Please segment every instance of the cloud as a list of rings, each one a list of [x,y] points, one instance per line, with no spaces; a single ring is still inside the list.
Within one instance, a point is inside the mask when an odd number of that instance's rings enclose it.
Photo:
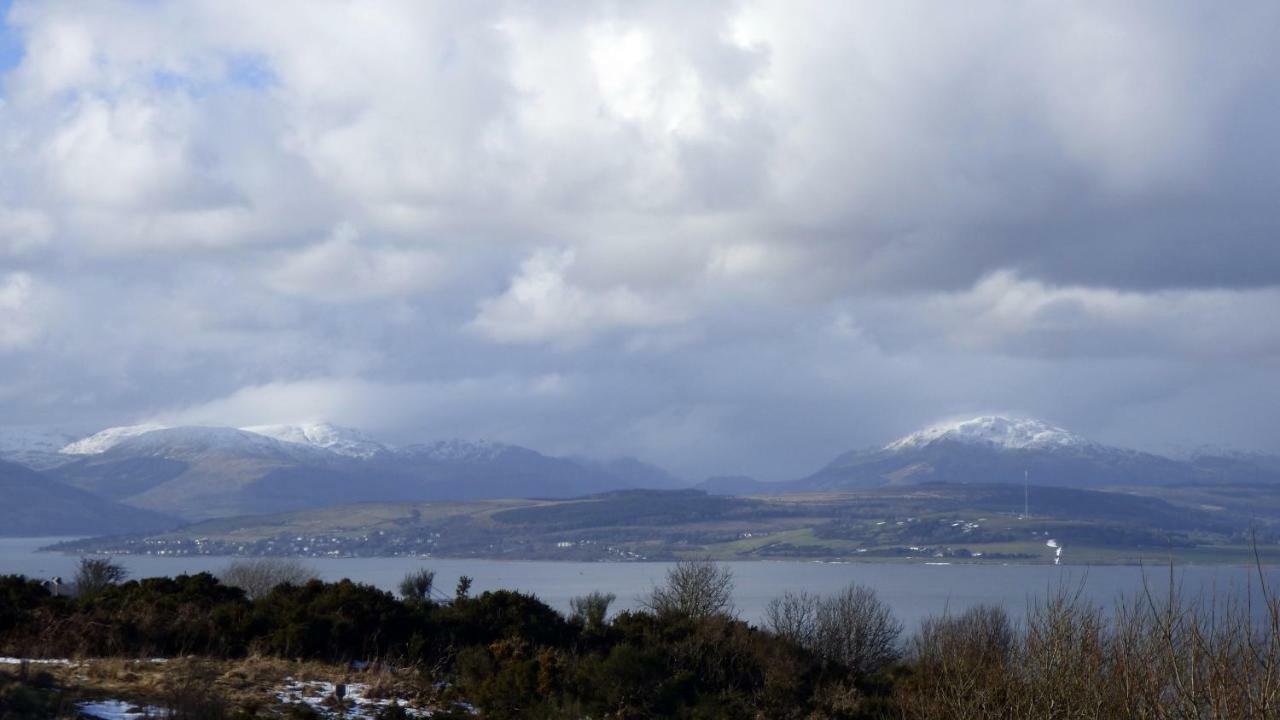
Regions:
[[[575,285],[569,274],[576,260],[573,251],[542,250],[527,259],[502,295],[481,301],[471,327],[486,337],[502,343],[530,343],[549,342],[573,345],[587,340],[594,335],[622,329],[643,329],[677,324],[686,318],[676,305],[644,296],[622,285],[596,290]]]
[[[49,218],[42,213],[30,210],[16,209],[0,207],[0,256],[8,255],[18,257],[34,253],[48,243],[53,233],[53,228]]]
[[[327,240],[287,255],[278,266],[267,271],[265,281],[268,286],[282,293],[303,297],[322,303],[346,302],[411,295],[427,290],[438,280],[443,270],[441,261],[428,250],[362,246],[354,227],[343,225],[336,229]]]
[[[900,353],[919,347],[968,352],[991,352],[1042,357],[1146,355],[1156,357],[1178,357],[1204,361],[1253,359],[1266,362],[1280,357],[1280,332],[1267,320],[1280,305],[1280,287],[1236,291],[1196,289],[1145,293],[1079,286],[1054,286],[1004,271],[991,274],[962,292],[933,294],[916,300],[863,308],[861,331],[868,331],[880,342]]]
[[[250,424],[319,414],[404,435],[483,434],[566,452],[640,453],[693,474],[728,471],[786,477],[851,446],[878,443],[936,417],[1003,407],[1046,416],[1085,434],[1155,446],[1213,432],[1276,448],[1253,429],[1280,423],[1270,387],[1280,342],[1270,320],[1280,302],[1280,222],[1274,210],[1280,156],[1279,9],[1272,4],[1155,2],[941,8],[936,3],[785,3],[774,0],[600,5],[384,2],[17,2],[5,16],[0,45],[18,47],[0,65],[0,373],[5,401],[0,423],[119,423],[167,413]]]
[[[10,273],[0,276],[0,353],[10,353],[28,348],[36,343],[41,337],[50,303],[49,290],[27,273]]]

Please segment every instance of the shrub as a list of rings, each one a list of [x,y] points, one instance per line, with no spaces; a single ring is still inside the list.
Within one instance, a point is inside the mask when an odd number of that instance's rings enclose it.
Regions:
[[[109,558],[91,558],[85,557],[80,560],[75,578],[76,592],[83,597],[91,596],[123,581],[127,576],[127,570],[121,565],[114,562]]]
[[[251,601],[265,596],[276,587],[283,584],[301,585],[318,578],[317,572],[296,558],[254,558],[234,561],[220,573],[219,577],[224,584],[241,589]]]
[[[664,585],[655,587],[641,603],[644,608],[659,615],[678,615],[697,619],[718,615],[729,615],[733,612],[732,597],[734,582],[732,572],[727,568],[708,559],[681,561],[668,571]]]

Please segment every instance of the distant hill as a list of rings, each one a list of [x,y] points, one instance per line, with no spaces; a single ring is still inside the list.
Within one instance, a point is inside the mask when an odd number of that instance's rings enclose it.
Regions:
[[[773,494],[783,488],[781,483],[760,481],[750,476],[714,476],[706,479],[693,487],[713,495],[744,495]]]
[[[101,535],[157,531],[174,527],[180,523],[176,519],[152,512],[122,505],[51,479],[26,467],[6,461],[0,461],[0,536]]]
[[[742,498],[710,495],[698,490],[626,490],[564,500],[481,500],[461,502],[357,504],[277,515],[214,519],[155,536],[82,541],[63,549],[143,553],[163,548],[167,553],[332,556],[414,556],[584,560],[630,560],[704,556],[741,560],[778,558],[1010,562],[1071,562],[1096,563],[1167,561],[1173,555],[1197,562],[1248,562],[1253,556],[1247,539],[1256,537],[1268,562],[1279,557],[1280,521],[1268,504],[1266,518],[1204,503],[1206,494],[1182,489],[1166,498],[1083,489],[1032,486],[1026,496],[1020,484],[922,484],[847,491]],[[1243,503],[1273,495],[1264,486],[1234,486],[1230,492]]]
[[[527,448],[499,443],[452,440],[398,447],[382,444],[355,430],[315,423],[301,426],[259,426],[250,428],[145,426],[109,429],[69,445],[61,451],[74,460],[49,470],[52,476],[69,484],[119,502],[194,520],[250,514],[277,513],[356,502],[466,500],[509,497],[563,498],[626,488],[682,488],[683,482],[655,466],[632,459],[601,461],[551,457]]]
[[[1182,461],[1144,452],[1106,446],[1038,420],[991,416],[932,426],[881,447],[845,453],[809,476],[777,486],[776,492],[807,492],[927,483],[1021,483],[1026,476],[1032,484],[1084,488],[1097,488],[1122,485],[1145,486],[1227,481],[1280,482],[1280,463],[1271,468],[1258,455],[1231,459],[1202,457],[1195,461]]]

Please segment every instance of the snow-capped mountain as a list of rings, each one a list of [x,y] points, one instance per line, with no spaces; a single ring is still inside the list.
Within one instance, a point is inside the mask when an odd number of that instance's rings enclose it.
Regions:
[[[937,424],[900,438],[882,447],[845,453],[811,476],[780,485],[778,490],[802,491],[936,482],[983,483],[1020,483],[1027,477],[1033,484],[1078,487],[1166,484],[1196,480],[1199,472],[1189,464],[1153,454],[1106,446],[1038,419],[989,415]]]
[[[153,423],[136,425],[111,427],[84,438],[67,444],[59,450],[63,455],[93,455],[103,453],[124,441],[153,431],[165,429],[169,426]]]
[[[1002,449],[1055,448],[1084,448],[1097,446],[1093,441],[1066,430],[1036,419],[999,416],[982,416],[936,424],[901,438],[885,446],[884,450],[900,452],[920,448],[939,441],[952,441],[961,443],[987,445]]]
[[[554,457],[514,445],[485,441],[449,440],[395,447],[379,442],[360,431],[319,422],[290,425],[259,425],[243,428],[145,425],[110,428],[61,447],[61,457],[71,461],[49,471],[54,478],[113,500],[190,519],[201,519],[231,515],[281,512],[354,502],[456,500],[509,497],[568,497],[628,488],[681,486],[680,482],[660,469],[632,460],[601,462]]]
[[[312,422],[292,425],[267,425],[244,427],[243,431],[266,436],[280,441],[320,448],[347,457],[367,459],[380,453],[389,452],[389,447],[374,440],[359,430],[337,426],[326,422]]]
[[[191,459],[205,457],[254,457],[298,461],[322,461],[337,454],[313,445],[283,441],[266,435],[234,428],[218,427],[187,426],[157,429],[121,439],[99,454],[111,456],[148,456],[175,459]]]

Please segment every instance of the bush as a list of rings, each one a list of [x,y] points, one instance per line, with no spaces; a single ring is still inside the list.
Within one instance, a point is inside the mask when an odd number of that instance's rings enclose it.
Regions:
[[[276,587],[283,584],[301,585],[318,578],[317,572],[296,558],[254,558],[234,561],[219,574],[220,579],[225,585],[240,588],[251,601],[264,597]]]
[[[710,560],[681,561],[668,571],[665,585],[653,588],[648,597],[642,600],[642,607],[659,615],[676,615],[698,619],[719,615],[729,615],[733,613],[732,596],[734,585],[732,573],[729,569]]]
[[[435,578],[435,572],[427,569],[421,569],[408,573],[401,581],[398,588],[401,598],[409,602],[416,602],[421,603],[430,602]]]
[[[788,593],[770,603],[766,610],[766,627],[776,634],[830,661],[841,664],[857,676],[865,677],[880,670],[898,657],[902,625],[871,588],[853,583],[834,596],[823,598],[804,593]]]
[[[80,559],[75,580],[76,592],[84,598],[101,592],[107,588],[119,584],[127,577],[127,570],[121,565],[114,562],[109,558],[85,558]]]
[[[570,600],[571,618],[589,630],[597,631],[604,627],[610,605],[616,600],[616,595],[612,593],[591,592],[587,595],[575,597]]]

